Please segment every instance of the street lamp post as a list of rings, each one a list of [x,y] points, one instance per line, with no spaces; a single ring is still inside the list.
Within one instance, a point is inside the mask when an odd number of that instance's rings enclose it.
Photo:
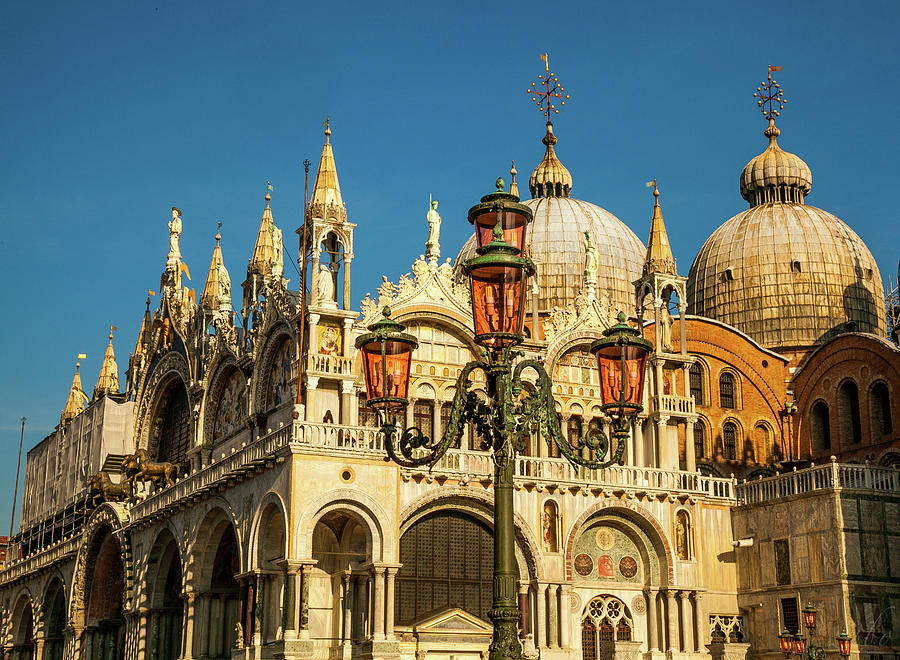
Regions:
[[[494,551],[492,619],[493,637],[489,651],[490,660],[520,660],[522,651],[518,636],[519,611],[515,551],[513,493],[514,459],[532,432],[538,431],[572,463],[596,470],[621,462],[632,418],[640,411],[646,359],[652,345],[627,323],[624,313],[591,347],[598,365],[603,403],[601,410],[611,418],[611,440],[599,429],[589,427],[572,443],[563,436],[549,377],[540,361],[525,358],[515,347],[522,342],[526,280],[535,271],[531,260],[523,255],[527,227],[533,212],[514,195],[503,191],[504,182],[498,178],[495,191],[469,210],[469,221],[475,226],[479,255],[464,263],[470,286],[476,343],[484,349],[481,356],[465,365],[458,378],[448,426],[442,438],[428,438],[418,427],[406,428],[399,419],[406,409],[412,353],[418,345],[415,337],[403,332],[404,327],[390,318],[390,308],[384,308],[383,318],[369,327],[370,332],[358,338],[356,346],[362,353],[369,406],[383,414],[381,430],[389,458],[403,467],[432,466],[461,438],[466,421],[474,424],[485,450],[492,449],[494,466]],[[487,402],[468,389],[476,369],[485,375]],[[526,372],[534,377],[534,388],[527,390]],[[580,455],[583,449],[590,450],[591,458]]]
[[[800,629],[794,635],[784,627],[778,636],[780,649],[785,656],[785,660],[789,660],[792,654],[797,656],[801,660],[826,660],[826,652],[824,648],[816,645],[813,639],[817,624],[817,609],[809,602],[802,610],[802,616],[803,622],[809,633],[809,640],[800,634]],[[850,636],[844,631],[836,637],[839,655],[843,658],[850,657]]]

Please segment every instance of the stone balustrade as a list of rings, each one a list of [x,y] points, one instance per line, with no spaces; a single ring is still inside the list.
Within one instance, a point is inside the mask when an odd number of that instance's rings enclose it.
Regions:
[[[307,362],[307,373],[311,375],[326,375],[352,377],[356,375],[353,369],[353,358],[336,355],[318,354],[309,354]]]
[[[686,397],[674,395],[658,395],[650,397],[651,409],[654,412],[658,412],[666,414],[674,414],[683,415],[687,414],[692,415],[696,414],[694,397]]]
[[[736,499],[740,505],[758,503],[815,491],[838,488],[900,493],[900,470],[893,467],[878,467],[865,464],[840,464],[833,458],[832,462],[822,465],[815,465],[788,473],[740,483],[736,487]]]

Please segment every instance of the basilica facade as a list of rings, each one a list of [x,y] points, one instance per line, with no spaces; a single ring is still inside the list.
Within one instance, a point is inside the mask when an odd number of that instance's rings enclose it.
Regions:
[[[406,423],[437,437],[447,428],[458,375],[477,352],[468,287],[460,265],[475,252],[474,236],[453,259],[441,256],[437,204],[431,204],[425,252],[396,283],[383,278],[357,309],[349,297],[355,233],[340,185],[328,127],[300,238],[303,279],[295,291],[284,276],[283,239],[267,193],[237,312],[217,235],[204,288],[199,297],[182,282],[181,211],[174,207],[158,305],[149,300],[121,388],[111,337],[93,396],[85,395],[78,367],[58,427],[28,453],[21,524],[0,574],[0,648],[14,660],[214,660],[222,658],[376,658],[462,660],[483,657],[491,636],[493,463],[473,427],[431,468],[402,468],[387,461],[377,413],[368,407],[355,339],[388,308],[419,342],[413,358]],[[799,608],[812,601],[821,613],[819,633],[830,656],[837,656],[836,634],[851,634],[853,656],[894,657],[900,640],[900,413],[900,349],[887,339],[881,275],[868,248],[846,223],[809,203],[812,175],[803,160],[778,146],[779,129],[770,120],[764,149],[741,173],[740,193],[750,206],[714,231],[683,275],[670,250],[658,188],[648,206],[648,244],[609,211],[573,196],[574,178],[557,156],[554,126],[547,122],[543,157],[529,177],[527,252],[538,268],[530,283],[524,354],[541,361],[551,376],[561,427],[570,439],[610,421],[600,412],[600,382],[589,348],[622,310],[652,343],[642,412],[632,424],[622,464],[599,471],[573,466],[541,437],[529,437],[515,464],[514,496],[521,635],[526,657],[553,660],[778,657],[778,632],[801,630]],[[513,167],[510,192],[520,194]]]

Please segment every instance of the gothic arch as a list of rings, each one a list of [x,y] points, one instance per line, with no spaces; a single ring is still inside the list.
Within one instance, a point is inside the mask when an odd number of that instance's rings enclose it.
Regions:
[[[119,544],[123,569],[123,607],[127,610],[132,599],[134,582],[134,568],[130,537],[123,527],[127,515],[124,505],[117,503],[106,503],[99,506],[91,515],[82,533],[82,540],[76,556],[69,603],[69,621],[74,625],[84,625],[86,614],[86,592],[93,576],[94,564],[102,542],[109,536],[115,537]]]
[[[191,381],[187,362],[183,356],[175,352],[168,352],[153,369],[147,380],[143,390],[135,424],[137,431],[135,435],[137,448],[150,450],[151,434],[155,427],[155,419],[159,413],[160,406],[174,380],[179,378],[187,393],[189,411],[194,409],[188,385]]]
[[[189,571],[195,590],[207,588],[211,582],[214,570],[214,561],[220,542],[230,526],[234,535],[239,566],[239,572],[245,572],[246,563],[244,550],[245,544],[236,521],[234,514],[230,507],[222,506],[222,501],[218,498],[208,507],[196,529],[190,553],[183,563],[185,573]]]
[[[555,338],[548,347],[547,353],[543,363],[544,367],[548,374],[552,374],[560,358],[574,348],[581,346],[589,346],[594,341],[603,337],[602,329],[588,330],[570,333],[565,333],[559,337]]]
[[[674,584],[674,556],[672,548],[662,527],[649,510],[635,503],[624,501],[605,500],[594,504],[582,513],[572,526],[567,537],[565,549],[566,558],[565,562],[566,580],[571,580],[573,572],[572,565],[575,542],[582,528],[597,514],[607,514],[624,518],[637,525],[649,539],[652,545],[652,549],[656,551],[661,565],[665,560],[665,567],[661,566],[660,575],[661,587]]]
[[[250,532],[250,540],[248,546],[248,565],[249,569],[261,568],[259,557],[263,544],[263,536],[267,534],[266,523],[271,521],[273,510],[279,514],[281,518],[282,544],[282,558],[288,557],[290,540],[288,532],[288,518],[284,501],[279,493],[270,490],[262,499],[256,510]]]
[[[220,440],[226,438],[216,438],[215,433],[219,406],[222,401],[223,392],[235,374],[239,374],[243,387],[241,395],[241,401],[243,405],[242,417],[246,418],[249,408],[247,388],[247,380],[232,354],[228,353],[217,364],[204,395],[203,410],[203,423],[202,444],[210,448],[216,440]],[[245,419],[240,419],[237,423],[242,424]],[[228,435],[233,435],[234,431]]]
[[[366,551],[373,561],[393,561],[396,557],[396,540],[384,529],[392,529],[390,522],[392,518],[382,506],[371,496],[359,490],[345,488],[328,491],[309,503],[300,516],[297,531],[295,553],[299,559],[311,557],[313,545],[313,535],[316,525],[322,517],[331,512],[339,512],[354,519],[366,533]]]
[[[264,347],[257,359],[251,380],[250,407],[249,414],[267,413],[276,406],[269,406],[268,397],[269,383],[277,351],[281,348],[283,341],[293,342],[294,361],[298,360],[297,340],[293,331],[286,322],[279,321],[268,332]]]
[[[37,621],[35,601],[29,590],[23,586],[18,592],[15,598],[11,601],[13,605],[10,611],[10,641],[13,646],[33,645]]]

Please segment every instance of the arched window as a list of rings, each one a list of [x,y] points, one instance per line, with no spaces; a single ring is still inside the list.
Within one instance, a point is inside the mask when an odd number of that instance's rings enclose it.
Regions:
[[[187,461],[187,452],[189,448],[190,413],[187,393],[183,383],[176,379],[169,388],[161,415],[157,448],[157,461],[179,464]]]
[[[812,447],[814,452],[817,452],[831,449],[831,438],[829,412],[828,405],[823,401],[818,401],[813,406],[811,412],[811,423]]]
[[[765,463],[770,453],[770,449],[772,446],[772,432],[768,424],[760,422],[753,428],[753,441],[749,445],[745,447],[745,459],[750,462],[754,462]]]
[[[574,446],[578,446],[582,432],[582,421],[581,417],[577,415],[574,415],[569,418],[567,425],[567,437],[570,444]]]
[[[433,404],[432,401],[418,401],[414,404],[413,413],[413,426],[418,428],[425,436],[432,437]]]
[[[736,460],[737,431],[737,427],[735,423],[731,422],[726,422],[723,427],[723,455],[726,460]]]
[[[614,643],[618,641],[632,641],[633,622],[629,609],[622,601],[612,595],[602,595],[593,599],[588,605],[582,623],[582,644],[583,660],[595,660],[599,657],[606,656],[608,651],[611,658]]]
[[[734,375],[729,372],[723,372],[720,376],[719,380],[720,402],[720,406],[723,408],[735,409],[735,382]]]
[[[861,442],[861,425],[858,390],[857,385],[851,380],[846,380],[839,388],[838,392],[840,429],[842,442],[857,444]]]
[[[596,641],[597,631],[590,619],[584,619],[582,626],[582,648],[583,660],[596,660],[597,656]]]
[[[693,426],[693,436],[695,456],[697,458],[705,458],[705,428],[703,423],[699,421]]]
[[[443,510],[417,520],[402,536],[400,542],[400,561],[402,565],[397,575],[395,602],[396,624],[411,625],[422,616],[433,611],[450,607],[458,607],[485,620],[489,620],[488,615],[492,602],[493,562],[493,537],[488,527],[474,518],[458,511]]]
[[[690,388],[690,394],[694,398],[696,405],[705,405],[706,403],[703,397],[703,370],[701,366],[697,361],[690,368],[689,374]]]
[[[890,406],[890,395],[887,386],[884,382],[879,381],[872,388],[870,394],[870,411],[872,423],[873,437],[873,442],[880,442],[884,435],[892,434],[892,422]]]
[[[682,560],[689,560],[692,556],[692,547],[693,533],[689,513],[681,509],[676,515],[675,531],[676,551],[678,558]]]

